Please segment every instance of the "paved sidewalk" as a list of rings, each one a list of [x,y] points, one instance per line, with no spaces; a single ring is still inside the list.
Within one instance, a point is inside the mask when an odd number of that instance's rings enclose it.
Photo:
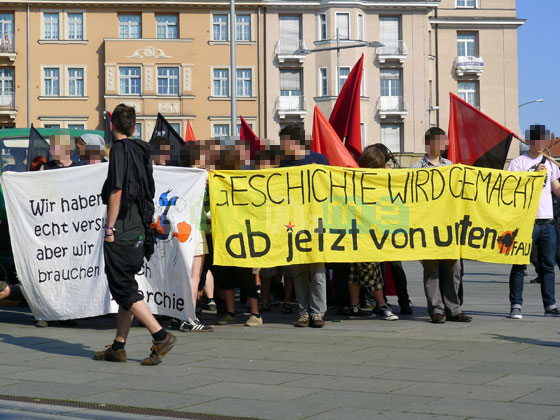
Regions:
[[[466,262],[465,310],[475,318],[471,324],[430,325],[426,314],[420,263],[405,263],[415,314],[393,323],[374,319],[331,322],[333,316],[327,317],[327,326],[322,329],[297,329],[291,326],[297,315],[282,315],[278,306],[264,316],[265,326],[253,329],[239,325],[217,327],[214,333],[178,333],[179,343],[158,367],[141,367],[139,361],[149,353],[150,337],[143,328],[133,328],[127,346],[130,362],[121,364],[92,361],[92,352],[112,342],[116,320],[105,318],[78,321],[78,327],[35,328],[26,310],[10,308],[0,309],[0,416],[29,412],[29,416],[12,418],[84,418],[85,409],[72,410],[61,407],[36,411],[33,405],[2,401],[1,395],[18,396],[181,411],[185,412],[270,419],[407,419],[414,420],[437,419],[560,419],[560,320],[543,316],[539,285],[528,284],[534,273],[526,279],[524,317],[521,321],[507,319],[509,266]],[[105,412],[94,418],[140,418]],[[41,413],[48,417],[32,417]]]

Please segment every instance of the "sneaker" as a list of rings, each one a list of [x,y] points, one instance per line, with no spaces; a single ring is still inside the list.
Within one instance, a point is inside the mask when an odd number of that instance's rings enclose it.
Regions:
[[[35,325],[40,328],[44,328],[49,326],[47,321],[42,320],[38,320]]]
[[[398,316],[395,315],[387,304],[383,304],[378,306],[375,312],[378,318],[383,320],[392,321],[398,320]]]
[[[245,322],[245,326],[250,327],[255,327],[263,325],[263,322],[262,317],[251,314],[251,315],[247,321]]]
[[[235,324],[236,322],[236,317],[228,313],[227,313],[222,317],[217,321],[218,326],[219,325],[224,325]]]
[[[363,311],[359,306],[355,306],[357,307],[352,307],[351,306],[349,316],[348,314],[349,319],[358,319],[369,318],[373,316],[374,315],[370,312]]]
[[[445,316],[442,314],[438,313],[434,313],[431,317],[431,322],[435,324],[442,324],[446,322]]]
[[[204,303],[203,308],[205,311],[212,312],[216,312],[217,310],[217,306],[214,300],[210,300],[205,304]]]
[[[456,315],[452,316],[447,318],[448,321],[453,322],[462,322],[467,323],[472,321],[472,317],[468,316],[461,312]]]
[[[293,311],[292,307],[290,303],[285,302],[284,304],[283,302],[282,310],[281,312],[285,314],[289,314],[293,313]]]
[[[297,322],[294,324],[296,328],[297,327],[309,327],[310,323],[310,319],[308,314],[305,314],[301,315]]]
[[[320,314],[312,314],[311,319],[310,326],[314,328],[321,328],[325,326],[325,322]]]
[[[188,321],[183,321],[179,327],[179,330],[183,332],[211,332],[215,329],[214,328],[213,326],[205,325],[199,322],[200,321],[195,321],[192,323],[186,322]]]
[[[159,364],[162,360],[165,355],[173,348],[176,343],[176,337],[168,331],[166,337],[166,339],[159,341],[154,341],[152,346],[150,355],[142,360],[141,364],[145,366],[151,366]]]
[[[521,308],[515,307],[513,308],[512,308],[510,313],[509,318],[514,319],[522,319],[522,317]]]
[[[119,362],[127,362],[127,357],[125,349],[113,350],[111,345],[107,345],[104,351],[99,351],[94,353],[94,360],[102,361]]]
[[[553,308],[545,310],[545,316],[560,316],[560,310],[556,307],[554,308]]]

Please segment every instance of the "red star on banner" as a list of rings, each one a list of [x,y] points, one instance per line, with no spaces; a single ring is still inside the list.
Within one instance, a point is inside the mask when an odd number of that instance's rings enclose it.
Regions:
[[[295,225],[292,225],[291,222],[290,220],[288,225],[285,225],[285,226],[287,229],[287,231],[292,231],[293,233],[293,227],[294,229]]]

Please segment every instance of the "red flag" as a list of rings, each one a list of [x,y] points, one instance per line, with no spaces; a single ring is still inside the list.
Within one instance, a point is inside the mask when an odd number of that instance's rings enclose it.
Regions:
[[[354,66],[347,79],[339,95],[331,114],[329,121],[332,126],[338,135],[340,139],[346,138],[345,145],[348,150],[354,159],[357,160],[361,154],[362,149],[361,128],[360,124],[361,118],[360,107],[361,85],[364,55],[363,54]]]
[[[196,141],[196,138],[189,119],[188,121],[187,119],[187,126],[185,136],[185,141]]]
[[[337,134],[333,128],[316,105],[314,111],[312,142],[311,143],[311,150],[315,152],[324,154],[328,158],[330,165],[334,166],[349,167],[358,167],[357,163],[349,152],[344,146]]]
[[[256,150],[261,150],[263,147],[260,140],[247,123],[241,115],[240,117],[241,121],[240,138],[242,140],[249,141],[250,151],[250,155],[251,159],[254,159]]]
[[[450,111],[448,135],[449,143],[448,158],[454,163],[499,169],[503,169],[505,164],[510,145],[513,137],[517,137],[514,133],[489,117],[457,96],[450,92]]]

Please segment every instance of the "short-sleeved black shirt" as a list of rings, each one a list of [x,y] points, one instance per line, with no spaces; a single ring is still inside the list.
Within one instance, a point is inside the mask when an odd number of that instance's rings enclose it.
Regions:
[[[135,174],[128,172],[127,163],[123,141],[136,141],[134,140],[122,140],[122,141],[115,141],[111,147],[108,172],[106,180],[103,187],[102,194],[103,202],[108,205],[111,192],[117,189],[123,190],[126,178]],[[114,226],[115,230],[115,241],[121,243],[132,244],[138,241],[139,236],[144,236],[145,231],[139,211],[138,206],[134,203],[129,203],[125,210],[122,206]],[[127,199],[123,195],[122,199]]]

